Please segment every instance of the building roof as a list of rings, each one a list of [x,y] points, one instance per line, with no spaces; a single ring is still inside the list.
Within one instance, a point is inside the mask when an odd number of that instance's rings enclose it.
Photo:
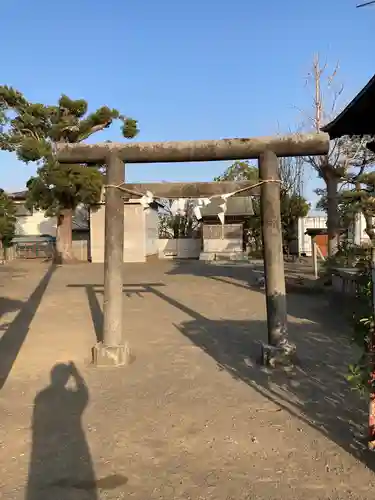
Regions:
[[[328,229],[326,228],[307,228],[305,232],[305,234],[310,236],[313,237],[319,235],[328,235]],[[342,228],[338,230],[340,234],[344,234],[346,231],[347,230]]]
[[[15,201],[22,201],[26,200],[27,192],[26,190],[17,192],[9,193],[8,192],[8,197],[14,200]]]
[[[351,136],[356,135],[375,135],[375,115],[374,111],[375,105],[375,74],[367,84],[353,99],[341,113],[333,120],[321,129],[329,134],[331,139],[335,139],[347,135]]]
[[[232,197],[227,199],[227,210],[225,215],[230,216],[249,216],[254,215],[253,206],[251,197],[242,197]],[[222,198],[213,198],[210,204],[204,207],[201,207],[201,213],[202,217],[210,217],[217,216],[221,209],[219,205],[223,203]]]
[[[82,217],[78,211],[73,215],[72,222],[72,230],[75,232],[87,232],[89,229],[89,221],[87,217]],[[28,191],[19,191],[21,192],[8,193],[9,197],[16,202],[22,202],[26,201],[26,198]],[[17,204],[17,209],[16,213],[17,217],[31,216],[33,213],[26,209],[22,203]]]

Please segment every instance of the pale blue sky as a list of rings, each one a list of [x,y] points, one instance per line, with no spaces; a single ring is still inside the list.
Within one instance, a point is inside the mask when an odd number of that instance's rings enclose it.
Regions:
[[[131,1],[125,0],[66,0],[62,3],[49,0],[16,0],[2,3],[0,18],[3,47],[0,70],[0,82],[17,87],[31,100],[54,104],[61,93],[87,99],[91,108],[105,104],[137,118],[141,131],[138,140],[175,140],[266,135],[292,128],[302,120],[296,107],[306,109],[312,104],[305,81],[314,53],[318,52],[333,65],[339,60],[341,69],[340,78],[345,85],[344,99],[351,99],[366,83],[373,74],[375,7],[355,9],[356,0],[273,0],[256,2],[252,0],[191,0],[187,1],[157,0]],[[210,180],[225,168],[225,163],[133,165],[127,168],[127,181],[159,181]],[[12,155],[0,153],[1,187],[11,190],[22,189],[34,169],[16,161]],[[115,126],[96,139],[121,139]],[[312,174],[308,190],[308,196],[318,182]]]

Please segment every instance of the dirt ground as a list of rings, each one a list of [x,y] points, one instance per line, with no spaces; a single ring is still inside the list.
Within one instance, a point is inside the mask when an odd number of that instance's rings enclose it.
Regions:
[[[0,498],[12,500],[183,499],[283,499],[287,500],[346,499],[374,499],[375,459],[362,448],[367,422],[366,405],[351,392],[345,380],[346,368],[354,356],[340,311],[333,309],[325,295],[289,294],[290,334],[298,349],[300,366],[290,373],[268,372],[255,363],[260,351],[258,341],[266,339],[266,320],[264,294],[254,285],[256,273],[247,266],[223,266],[200,263],[150,263],[124,266],[124,304],[125,332],[136,357],[135,362],[127,368],[100,369],[87,366],[90,350],[101,330],[103,290],[103,266],[86,264],[54,268],[40,262],[20,262],[0,269]]]

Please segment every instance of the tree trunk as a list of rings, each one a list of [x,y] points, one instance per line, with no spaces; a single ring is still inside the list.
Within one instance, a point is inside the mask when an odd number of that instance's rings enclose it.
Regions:
[[[337,251],[338,245],[338,240],[340,224],[339,218],[338,207],[338,186],[340,178],[333,172],[328,172],[325,176],[325,180],[327,187],[327,219],[328,241],[328,256],[333,257]]]
[[[56,251],[56,258],[57,262],[61,264],[66,263],[70,263],[76,260],[73,255],[72,244],[72,227],[73,209],[64,209],[59,212],[58,218],[57,230]]]
[[[176,216],[173,216],[173,237],[174,239],[178,239],[180,235],[180,218],[177,214]]]

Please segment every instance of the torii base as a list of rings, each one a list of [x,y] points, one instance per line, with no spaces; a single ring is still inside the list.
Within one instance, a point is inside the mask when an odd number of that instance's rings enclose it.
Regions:
[[[133,362],[135,358],[133,354],[132,354],[128,345],[109,346],[102,343],[97,343],[92,349],[92,354],[91,365],[98,367],[113,367],[128,366]]]
[[[289,367],[293,366],[297,364],[296,347],[294,344],[289,344],[289,343],[284,346],[275,346],[268,344],[261,343],[261,357],[260,361],[263,366],[274,368],[279,367]]]

